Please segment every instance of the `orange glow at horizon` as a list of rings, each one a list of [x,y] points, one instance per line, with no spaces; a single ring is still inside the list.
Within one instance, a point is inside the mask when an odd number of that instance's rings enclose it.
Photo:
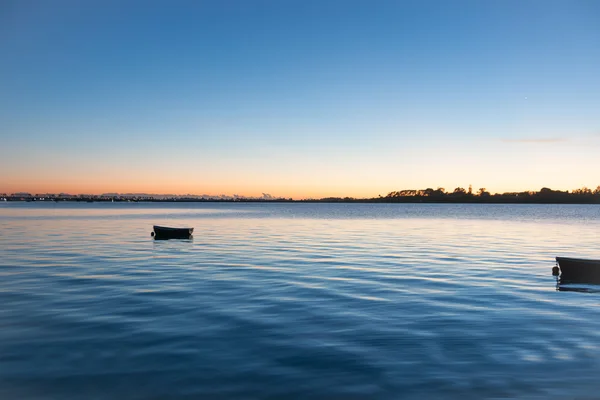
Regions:
[[[114,161],[97,156],[84,159],[67,159],[51,153],[31,154],[17,166],[0,170],[0,193],[28,192],[33,194],[58,193],[80,194],[129,193],[191,195],[262,197],[264,193],[277,197],[298,199],[336,197],[370,198],[384,196],[393,191],[408,189],[444,188],[448,193],[458,186],[467,189],[470,184],[475,192],[483,188],[492,193],[538,191],[543,187],[559,190],[571,190],[585,186],[594,189],[600,184],[596,175],[598,160],[595,146],[553,145],[523,149],[515,143],[498,143],[494,153],[472,152],[467,149],[433,147],[426,149],[433,162],[425,162],[411,151],[403,157],[394,157],[391,150],[383,156],[381,152],[333,154],[310,158],[286,157],[275,152],[267,158],[258,157],[242,161],[232,160],[217,156],[209,162],[200,157],[180,159],[172,152],[160,162],[147,161],[159,156],[158,152]],[[445,151],[450,151],[461,162],[449,162]],[[512,152],[508,163],[504,154]]]
[[[375,198],[380,195],[385,196],[390,192],[397,190],[412,189],[420,189],[444,187],[447,192],[452,192],[456,186],[468,189],[468,184],[449,185],[445,186],[440,185],[418,186],[387,185],[369,186],[361,188],[355,186],[299,185],[295,187],[291,185],[258,184],[237,182],[217,184],[196,185],[178,181],[156,182],[147,182],[140,180],[132,183],[126,182],[103,182],[99,181],[77,182],[37,182],[34,180],[22,182],[5,184],[0,182],[0,193],[8,194],[21,192],[35,194],[54,194],[65,193],[74,195],[79,194],[100,195],[106,193],[117,193],[121,194],[132,193],[163,195],[167,194],[180,195],[186,195],[231,196],[236,195],[244,197],[262,197],[265,193],[277,198],[307,199],[312,198],[317,199],[331,197]],[[494,188],[473,184],[473,192],[477,192],[480,187],[484,187],[492,193],[517,192],[532,190],[537,191],[542,188],[534,186],[515,188]],[[558,187],[550,185],[543,185],[555,190],[572,190],[579,187]],[[594,190],[598,185],[592,185],[586,186]]]

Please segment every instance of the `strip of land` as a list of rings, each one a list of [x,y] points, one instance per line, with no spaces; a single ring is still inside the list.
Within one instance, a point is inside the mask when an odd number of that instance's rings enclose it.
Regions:
[[[483,188],[474,193],[470,188],[466,190],[460,187],[451,192],[446,192],[443,188],[433,189],[393,191],[384,196],[369,198],[331,197],[316,199],[297,199],[268,196],[258,198],[238,196],[155,195],[141,194],[105,194],[101,195],[41,194],[20,193],[8,194],[0,194],[0,201],[22,201],[31,202],[35,201],[62,202],[66,201],[71,202],[255,202],[334,203],[502,203],[561,204],[600,204],[600,185],[594,190],[583,188],[570,191],[562,191],[543,188],[539,191],[510,192],[491,194]]]

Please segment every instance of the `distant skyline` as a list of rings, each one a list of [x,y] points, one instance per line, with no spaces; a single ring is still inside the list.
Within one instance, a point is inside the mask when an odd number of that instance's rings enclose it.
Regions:
[[[88,193],[127,192],[259,196],[265,193],[284,198],[371,197],[401,189],[485,187],[492,192],[556,189],[597,188],[600,176],[600,1],[229,1],[59,1],[35,2],[11,0],[0,3],[0,193]]]

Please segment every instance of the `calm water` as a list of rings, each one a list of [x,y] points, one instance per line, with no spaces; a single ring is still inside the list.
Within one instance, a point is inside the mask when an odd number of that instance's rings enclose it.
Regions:
[[[343,399],[596,398],[600,392],[600,293],[558,292],[550,272],[556,255],[600,258],[600,206],[509,205],[150,204],[1,203],[0,208],[0,399],[168,399]],[[154,241],[150,236],[152,224],[196,227],[192,241]]]

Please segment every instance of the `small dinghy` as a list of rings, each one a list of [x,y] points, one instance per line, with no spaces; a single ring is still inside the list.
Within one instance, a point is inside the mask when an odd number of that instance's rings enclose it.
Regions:
[[[158,226],[153,226],[153,231],[151,235],[156,239],[187,239],[191,238],[194,228],[178,228]]]
[[[600,260],[585,259],[561,257],[556,257],[556,259],[558,270],[552,272],[560,273],[560,283],[581,283],[600,284]]]

